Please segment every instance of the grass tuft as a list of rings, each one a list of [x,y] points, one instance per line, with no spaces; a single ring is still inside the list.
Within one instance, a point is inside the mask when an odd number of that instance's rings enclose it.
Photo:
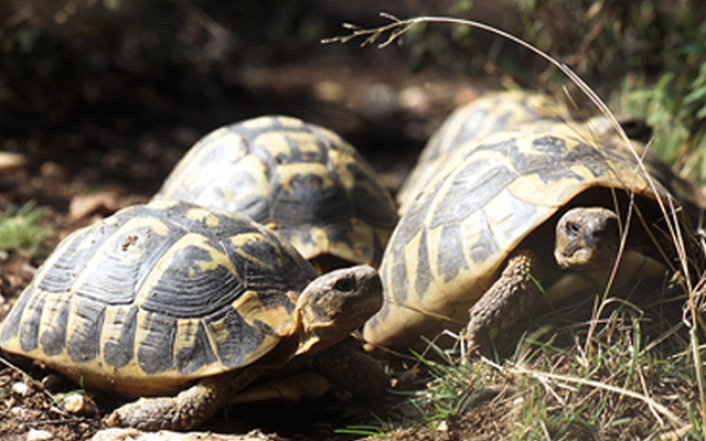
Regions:
[[[50,228],[42,223],[41,214],[35,207],[34,203],[30,201],[21,207],[9,206],[4,212],[0,213],[0,250],[7,252],[17,252],[29,256],[33,256],[42,242],[49,237],[52,231]]]
[[[592,345],[585,344],[590,332],[590,323],[575,314],[587,308],[564,309],[538,317],[537,321],[551,325],[520,341],[511,357],[499,363],[480,357],[459,357],[457,352],[431,347],[435,358],[418,356],[419,362],[428,368],[429,380],[425,388],[415,393],[410,401],[419,414],[401,421],[398,426],[415,425],[421,419],[431,431],[445,422],[468,418],[471,423],[456,429],[461,431],[460,439],[472,439],[487,430],[488,420],[472,418],[474,414],[490,415],[497,426],[494,434],[510,440],[616,439],[703,439],[705,434],[699,419],[698,393],[692,386],[695,380],[687,339],[682,329],[678,339],[660,316],[659,307],[649,313],[613,301],[601,308],[607,317],[597,319],[592,336]],[[670,332],[672,336],[657,344],[647,344]],[[584,351],[587,346],[594,348],[590,356]]]

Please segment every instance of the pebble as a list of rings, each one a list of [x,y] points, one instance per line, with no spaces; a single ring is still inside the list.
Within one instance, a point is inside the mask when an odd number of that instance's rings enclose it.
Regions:
[[[95,214],[108,215],[113,213],[118,210],[119,206],[117,200],[117,196],[114,192],[102,192],[84,195],[75,195],[70,202],[69,211],[70,217],[75,220],[85,218]]]
[[[10,412],[18,418],[22,419],[23,420],[31,420],[36,412],[35,412],[30,409],[25,408],[20,406],[15,406],[10,409]]]
[[[437,427],[437,431],[442,432],[448,432],[449,430],[448,422],[446,420],[442,420],[438,425]]]
[[[96,416],[99,412],[98,405],[88,396],[84,394],[75,393],[67,396],[61,401],[62,407],[68,412],[76,415],[91,416]]]
[[[49,440],[53,439],[53,433],[46,430],[30,429],[27,435],[27,441],[40,441]]]
[[[413,87],[408,87],[402,90],[399,95],[399,103],[401,107],[413,113],[424,114],[430,110],[430,101],[426,92],[420,86],[411,86]]]
[[[31,390],[28,385],[23,382],[17,382],[12,385],[11,390],[13,393],[22,397],[26,397],[30,395],[31,391]]]
[[[29,162],[26,156],[20,153],[9,152],[5,151],[0,151],[0,169],[3,170],[13,169],[27,165]]]

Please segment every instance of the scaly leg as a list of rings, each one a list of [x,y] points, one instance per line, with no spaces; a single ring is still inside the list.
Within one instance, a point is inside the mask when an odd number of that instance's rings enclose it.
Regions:
[[[542,276],[542,268],[535,253],[528,250],[520,250],[509,259],[506,267],[499,278],[469,310],[470,318],[467,326],[466,335],[470,348],[482,345],[489,341],[494,339],[502,332],[508,329],[519,320],[522,315],[527,313],[539,297],[540,290],[536,282],[540,281]]]
[[[247,368],[242,370],[230,373],[202,379],[196,384],[172,397],[159,397],[141,398],[137,401],[125,404],[114,411],[105,419],[105,425],[112,427],[118,426],[131,427],[146,431],[169,430],[187,430],[207,420],[226,404],[233,394],[244,388],[261,375],[256,369]]]

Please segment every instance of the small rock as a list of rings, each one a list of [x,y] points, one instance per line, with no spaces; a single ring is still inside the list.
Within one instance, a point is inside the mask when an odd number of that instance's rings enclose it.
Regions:
[[[22,271],[34,275],[36,272],[38,268],[29,264],[25,262],[23,262],[21,266]],[[12,285],[16,286],[18,283],[22,283],[21,279],[20,281]]]
[[[13,408],[16,404],[17,403],[16,398],[10,395],[7,399],[3,400],[0,404],[9,409]]]
[[[96,404],[89,396],[79,393],[75,393],[67,396],[61,401],[62,407],[68,412],[76,415],[91,416],[96,416],[99,412],[98,406]]]
[[[12,385],[11,390],[13,393],[22,397],[26,397],[30,395],[31,394],[31,390],[29,386],[25,383],[23,382],[17,382]]]
[[[402,108],[411,112],[419,114],[423,114],[429,111],[430,105],[429,99],[427,94],[420,86],[411,86],[413,87],[408,87],[401,91],[399,95],[399,103]]]
[[[21,406],[15,406],[10,409],[10,412],[18,418],[22,420],[32,420],[37,412],[31,409],[28,409]]]
[[[75,220],[90,216],[95,214],[104,215],[109,215],[115,212],[119,207],[117,201],[117,195],[110,192],[103,192],[87,195],[77,195],[72,198],[69,209],[70,217]]]
[[[20,153],[9,152],[5,151],[0,151],[0,169],[7,170],[22,167],[28,164],[28,160],[26,156]]]
[[[40,441],[49,440],[53,439],[53,433],[46,430],[30,429],[27,435],[27,441]]]

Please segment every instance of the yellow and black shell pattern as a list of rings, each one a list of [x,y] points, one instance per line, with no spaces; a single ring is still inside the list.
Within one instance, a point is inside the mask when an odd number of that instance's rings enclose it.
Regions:
[[[648,181],[649,177],[638,168],[631,152],[612,144],[596,146],[579,137],[544,131],[508,130],[486,138],[457,161],[457,165],[431,181],[402,217],[391,238],[380,269],[385,295],[383,308],[365,324],[364,333],[365,340],[378,345],[406,346],[419,343],[421,334],[433,340],[443,329],[458,331],[467,323],[469,309],[497,278],[505,258],[525,240],[534,240],[540,258],[552,259],[554,242],[552,226],[538,241],[532,233],[548,220],[571,205],[602,205],[613,209],[614,193],[625,200],[631,192],[648,201],[654,201],[655,195]],[[655,180],[656,193],[666,202],[672,196]],[[664,219],[654,202],[646,202],[653,211],[651,219]],[[690,223],[682,211],[676,211],[681,223],[688,231]]]
[[[295,118],[280,116],[264,116],[220,128],[203,137],[179,162],[153,200],[184,200],[208,207],[244,214],[276,231],[309,260],[326,255],[351,263],[367,263],[378,267],[383,251],[397,220],[396,209],[390,196],[378,181],[372,168],[351,145],[330,130]]]
[[[429,181],[443,170],[449,162],[453,162],[450,156],[462,146],[482,139],[501,130],[514,128],[531,123],[537,128],[541,128],[544,124],[552,124],[571,120],[570,112],[566,106],[547,95],[532,91],[515,90],[502,92],[489,93],[455,110],[434,133],[421,153],[417,164],[397,194],[397,200],[400,207],[400,213],[404,212],[417,194],[421,192]]]
[[[162,395],[178,391],[194,379],[234,370],[254,362],[273,349],[282,338],[294,332],[293,313],[299,294],[318,274],[311,264],[269,230],[240,215],[210,210],[188,203],[162,202],[129,207],[100,222],[77,231],[66,237],[41,267],[14,306],[0,329],[0,347],[6,351],[35,359],[75,380],[83,379],[86,386],[131,396]]]

